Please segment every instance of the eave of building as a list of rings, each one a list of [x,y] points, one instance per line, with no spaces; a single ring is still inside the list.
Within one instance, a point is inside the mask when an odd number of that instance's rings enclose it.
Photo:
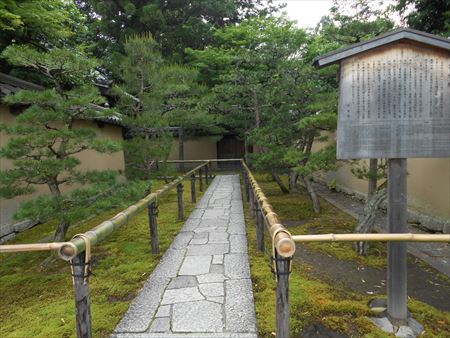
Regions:
[[[354,44],[349,46],[326,54],[322,56],[316,57],[313,61],[313,65],[319,68],[340,62],[342,60],[364,52],[372,50],[391,43],[397,42],[401,40],[408,40],[417,42],[432,47],[450,51],[450,40],[439,36],[407,28],[401,28],[376,37],[372,39]]]
[[[11,76],[7,74],[0,73],[0,102],[3,97],[8,95],[13,94],[21,90],[33,90],[40,91],[45,89],[45,87]],[[118,126],[123,128],[125,127],[122,121],[120,115],[116,116],[100,117],[93,119],[94,121],[113,125]],[[98,105],[92,104],[92,106],[96,111],[101,111],[107,108]]]

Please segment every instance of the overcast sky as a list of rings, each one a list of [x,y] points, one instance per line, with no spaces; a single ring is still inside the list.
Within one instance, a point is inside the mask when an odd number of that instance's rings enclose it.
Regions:
[[[280,3],[285,3],[288,5],[282,10],[286,12],[289,18],[298,22],[298,26],[302,28],[314,28],[320,20],[322,16],[327,15],[332,5],[332,0],[276,0],[273,2]]]

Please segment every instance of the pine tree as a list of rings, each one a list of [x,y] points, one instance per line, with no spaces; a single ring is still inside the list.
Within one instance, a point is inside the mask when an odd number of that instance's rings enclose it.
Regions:
[[[198,104],[206,88],[196,84],[197,73],[193,68],[181,65],[168,63],[163,59],[158,45],[150,34],[144,34],[129,37],[124,45],[125,53],[118,64],[119,76],[122,82],[115,87],[120,99],[118,104],[119,110],[128,116],[125,120],[131,131],[133,138],[125,143],[127,158],[127,177],[132,178],[143,178],[148,176],[160,160],[166,160],[170,153],[174,138],[168,127],[177,127],[185,132],[180,131],[180,146],[182,150],[184,140],[183,135],[188,136],[190,130],[212,131],[216,129],[215,117],[202,108]]]
[[[94,150],[98,152],[114,152],[120,150],[120,145],[112,141],[98,139],[96,130],[91,128],[75,128],[75,121],[109,117],[114,113],[97,105],[104,102],[91,80],[96,62],[73,50],[55,48],[48,52],[43,52],[24,46],[9,46],[1,55],[12,65],[30,68],[38,72],[51,83],[53,87],[40,91],[22,91],[6,97],[5,103],[25,105],[26,109],[16,119],[16,125],[12,126],[1,125],[1,130],[13,136],[6,146],[0,149],[0,157],[12,160],[14,168],[0,172],[0,195],[7,198],[32,193],[37,185],[48,186],[49,193],[21,204],[15,216],[19,219],[31,219],[43,222],[57,219],[58,225],[55,234],[55,242],[64,240],[68,227],[74,222],[110,206],[107,197],[114,188],[116,173],[109,171],[96,171],[84,172],[79,169],[81,162],[77,155],[88,150]]]

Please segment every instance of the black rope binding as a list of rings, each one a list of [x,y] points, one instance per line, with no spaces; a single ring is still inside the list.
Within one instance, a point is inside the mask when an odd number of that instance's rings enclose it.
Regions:
[[[271,256],[271,258],[272,264],[270,265],[271,269],[271,272],[278,277],[279,276],[290,275],[292,272],[292,264],[289,264],[289,271],[285,272],[279,272],[274,269],[275,264],[274,266],[273,262],[286,261],[292,261],[292,257],[284,258],[277,258],[273,256]]]
[[[79,274],[71,273],[72,278],[73,277],[82,278],[86,279],[94,275],[91,269],[90,260],[89,262],[81,263],[73,263],[71,260],[69,264],[73,267],[74,266],[83,267],[87,265],[88,266],[87,273],[88,274]],[[73,269],[72,270],[73,272]]]

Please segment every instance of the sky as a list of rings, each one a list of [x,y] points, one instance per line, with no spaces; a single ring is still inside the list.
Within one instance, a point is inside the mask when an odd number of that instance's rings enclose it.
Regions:
[[[285,3],[288,5],[282,10],[287,12],[288,17],[293,20],[297,20],[297,25],[302,28],[315,28],[316,25],[324,15],[327,15],[332,5],[332,0],[275,0],[274,3]]]
[[[286,7],[282,10],[287,13],[288,18],[297,21],[297,26],[301,28],[315,28],[317,24],[323,16],[329,14],[329,10],[332,6],[332,0],[274,0],[274,3],[280,4],[285,3]],[[388,5],[394,2],[391,0],[383,0],[381,5],[381,0],[376,2],[376,6],[381,6],[386,9]],[[399,24],[401,19],[397,15],[393,15],[392,19]],[[407,9],[406,13],[408,13]]]

